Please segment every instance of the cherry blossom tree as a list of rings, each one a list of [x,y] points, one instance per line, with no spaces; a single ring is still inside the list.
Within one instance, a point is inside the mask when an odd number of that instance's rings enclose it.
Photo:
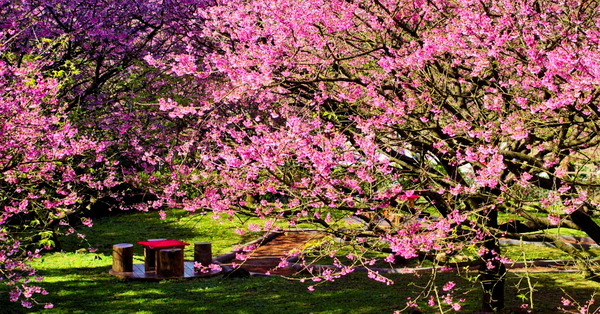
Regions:
[[[388,262],[419,257],[450,265],[448,257],[476,245],[484,290],[484,310],[503,307],[502,282],[504,274],[499,236],[551,241],[583,262],[584,257],[549,233],[523,234],[562,226],[584,231],[598,243],[596,184],[597,152],[599,8],[595,2],[559,0],[495,1],[312,0],[116,1],[0,1],[0,66],[3,128],[0,141],[1,217],[3,244],[0,266],[4,283],[14,286],[13,300],[43,291],[19,286],[24,275],[32,274],[18,254],[30,255],[14,230],[29,230],[39,244],[51,244],[48,230],[101,197],[122,201],[124,194],[142,191],[154,199],[134,206],[140,209],[178,207],[197,213],[212,212],[215,217],[242,215],[264,218],[264,225],[248,225],[251,230],[277,230],[282,223],[292,227],[310,222],[358,249],[344,261],[335,257],[335,246],[328,249],[338,268],[317,275],[329,281],[373,262],[362,253],[371,249],[386,252]],[[443,302],[456,311],[461,305],[449,296],[429,303]],[[371,270],[367,276],[391,284],[390,280]],[[438,292],[452,291],[453,283],[446,283]],[[359,219],[361,227],[348,227]]]
[[[178,51],[181,47],[171,32],[186,33],[181,27],[188,27],[185,17],[198,2],[186,1],[171,2],[123,1],[104,2],[90,1],[0,1],[0,116],[2,122],[0,136],[0,224],[0,281],[11,287],[10,300],[30,307],[35,303],[34,294],[47,292],[31,282],[41,279],[27,263],[41,252],[58,247],[57,236],[73,234],[85,238],[74,228],[78,225],[92,226],[90,216],[104,201],[122,206],[122,201],[131,201],[132,193],[140,193],[132,186],[138,182],[137,173],[152,172],[153,167],[143,154],[163,156],[171,140],[164,132],[177,128],[177,124],[167,122],[149,106],[138,106],[142,102],[151,102],[155,94],[174,80],[161,80],[161,75],[148,67],[142,59],[150,50],[159,55]]]
[[[183,101],[161,98],[159,107],[173,117],[198,121],[189,125],[187,141],[173,150],[171,182],[160,196],[171,206],[179,206],[192,211],[252,215],[268,220],[267,228],[280,220],[294,226],[308,221],[364,248],[382,246],[394,257],[410,258],[423,254],[452,254],[466,244],[479,244],[485,310],[503,307],[502,284],[504,273],[498,241],[499,236],[550,241],[582,260],[580,254],[549,233],[522,234],[558,227],[579,228],[600,244],[595,195],[598,141],[599,7],[590,1],[401,1],[374,0],[342,1],[249,1],[223,0],[197,12],[204,25],[185,36],[191,42],[211,42],[213,51],[191,51],[165,58],[151,54],[145,58],[149,64],[201,85],[201,94],[189,94]],[[372,216],[389,217],[388,212],[398,212],[402,218],[383,229]],[[338,228],[340,221],[361,217],[366,222],[363,229]],[[408,199],[418,197],[417,207],[407,206]],[[384,281],[379,274],[369,273],[374,278]]]
[[[12,65],[9,58],[0,61],[0,115],[2,122],[0,137],[0,202],[2,210],[0,216],[0,237],[2,241],[0,248],[0,279],[11,288],[10,301],[22,301],[23,306],[32,307],[31,298],[35,293],[47,293],[30,281],[33,279],[40,280],[26,262],[40,255],[40,249],[54,247],[55,227],[59,224],[68,224],[66,218],[74,206],[81,203],[85,197],[80,192],[82,186],[97,182],[95,178],[81,172],[89,158],[102,151],[100,143],[77,135],[77,129],[70,123],[65,114],[65,107],[56,97],[59,87],[59,81],[53,78],[44,78],[39,72],[44,63],[33,60],[23,60],[19,67]]]

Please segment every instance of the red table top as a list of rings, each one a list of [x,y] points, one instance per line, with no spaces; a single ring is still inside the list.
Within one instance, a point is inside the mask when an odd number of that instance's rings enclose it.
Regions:
[[[139,244],[146,247],[151,248],[149,249],[164,248],[182,246],[189,245],[189,243],[184,242],[177,240],[171,239],[167,239],[169,240],[146,241],[136,242]]]
[[[402,200],[413,200],[419,198],[419,196],[417,195],[402,195],[398,197]]]

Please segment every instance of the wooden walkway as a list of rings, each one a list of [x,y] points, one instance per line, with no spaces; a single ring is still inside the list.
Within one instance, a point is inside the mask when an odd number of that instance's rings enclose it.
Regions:
[[[234,263],[253,274],[290,275],[296,274],[298,270],[292,266],[293,262],[290,261],[290,265],[281,268],[277,267],[283,257],[285,259],[287,253],[295,249],[302,250],[309,242],[317,240],[323,237],[322,233],[314,231],[290,231],[288,232],[276,233],[271,236],[267,235],[268,240],[258,242],[259,246],[249,254],[249,258],[244,261],[237,260],[234,253],[230,253],[216,258],[220,262],[225,266],[230,266]]]
[[[220,271],[212,271],[205,273],[195,272],[194,267],[194,262],[190,261],[183,262],[185,268],[183,277],[179,276],[173,277],[163,277],[159,276],[154,272],[146,272],[144,264],[133,264],[133,272],[116,272],[111,269],[108,273],[112,275],[122,279],[147,280],[151,281],[155,280],[174,279],[178,279],[185,278],[183,279],[209,277],[214,276],[222,272]]]

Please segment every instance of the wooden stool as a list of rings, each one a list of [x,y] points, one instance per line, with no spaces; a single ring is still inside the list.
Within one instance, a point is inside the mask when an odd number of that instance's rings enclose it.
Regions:
[[[200,242],[194,244],[194,261],[202,264],[202,266],[207,267],[212,263],[212,252],[211,243],[207,242]]]
[[[156,272],[159,277],[182,277],[184,274],[184,253],[183,249],[179,248],[171,248],[167,249],[163,249],[157,250]]]
[[[112,270],[115,272],[133,272],[133,244],[127,243],[121,243],[113,245],[113,250],[112,254],[113,258]]]
[[[146,246],[144,249],[145,270],[147,272],[154,272],[156,268],[156,254],[155,250],[151,248]],[[166,239],[149,239],[146,241],[161,241]]]

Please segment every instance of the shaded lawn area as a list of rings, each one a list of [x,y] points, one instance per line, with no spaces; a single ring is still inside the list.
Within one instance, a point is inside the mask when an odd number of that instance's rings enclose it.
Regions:
[[[38,299],[42,302],[53,302],[56,308],[49,310],[27,310],[8,302],[5,294],[0,302],[0,312],[11,313],[213,313],[390,313],[404,307],[408,297],[415,298],[421,289],[408,283],[415,280],[418,285],[425,285],[430,278],[426,275],[416,279],[413,275],[394,275],[390,277],[397,283],[389,286],[368,279],[364,273],[358,273],[318,287],[312,292],[307,290],[308,282],[302,283],[275,277],[259,277],[224,279],[220,276],[207,279],[181,280],[154,282],[124,281],[108,275],[111,261],[94,259],[90,254],[69,254],[56,254],[46,258],[46,262],[65,262],[62,266],[56,265],[46,268],[40,265],[45,278],[43,285],[51,293]],[[600,291],[600,284],[582,280],[580,274],[535,274],[530,278],[535,288],[534,313],[555,313],[563,294],[559,287],[565,288],[569,294],[582,302],[588,299],[594,290]],[[477,284],[459,278],[454,274],[437,274],[436,281],[440,286],[451,279],[464,287],[474,287],[476,290],[464,295],[460,292],[455,295],[468,299],[460,312],[472,312],[477,310],[480,293]],[[523,302],[518,295],[528,295],[526,279],[511,274],[507,286],[507,307],[518,308]],[[437,309],[422,306],[423,313],[438,313]]]
[[[389,313],[404,308],[409,297],[414,300],[431,279],[429,275],[422,275],[419,279],[413,275],[390,275],[395,284],[390,286],[368,279],[365,273],[356,273],[327,284],[318,286],[313,293],[306,288],[315,282],[298,282],[276,277],[231,278],[225,279],[220,276],[204,279],[145,282],[120,280],[107,274],[112,262],[110,254],[112,244],[123,242],[133,243],[149,238],[175,238],[189,242],[212,242],[214,255],[229,252],[233,245],[254,239],[258,234],[249,234],[241,236],[233,231],[235,224],[220,224],[207,217],[184,218],[183,214],[175,215],[164,221],[160,221],[155,213],[130,213],[96,220],[94,228],[87,230],[86,241],[99,250],[95,253],[74,253],[85,246],[76,236],[62,240],[64,252],[48,253],[34,264],[44,278],[42,284],[48,291],[50,295],[38,297],[38,301],[54,303],[55,308],[48,310],[28,310],[8,301],[5,288],[0,286],[0,313],[244,313]],[[589,299],[594,290],[600,292],[600,284],[582,279],[580,274],[532,274],[529,278],[534,290],[534,313],[550,313],[557,312],[564,289],[581,303]],[[474,279],[468,280],[452,273],[438,273],[434,279],[439,290],[447,281],[456,281],[457,287],[455,298],[465,298],[461,312],[473,312],[479,308],[480,294],[479,285]],[[529,296],[528,281],[523,274],[510,274],[507,284],[506,300],[508,308],[518,308],[524,303],[533,303],[522,298]],[[423,300],[421,310],[425,313],[438,313],[437,308],[428,307]],[[137,245],[135,263],[143,263],[141,248]]]

